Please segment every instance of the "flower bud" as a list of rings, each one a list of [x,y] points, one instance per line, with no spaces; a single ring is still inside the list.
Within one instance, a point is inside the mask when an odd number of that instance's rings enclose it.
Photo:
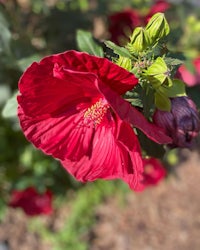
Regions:
[[[131,59],[130,59],[126,57],[119,56],[119,58],[117,60],[116,64],[125,69],[129,71],[131,71],[132,67],[132,63]]]
[[[153,18],[151,18],[146,26],[145,31],[147,32],[150,39],[151,44],[155,44],[158,40],[164,37],[169,34],[170,29],[167,21],[163,13],[156,13],[156,14],[151,17]]]
[[[149,45],[149,39],[148,35],[145,30],[141,27],[138,27],[134,29],[133,33],[130,38],[130,43],[128,43],[127,47],[131,53],[135,53],[144,51]]]
[[[194,139],[198,134],[200,130],[200,118],[195,104],[189,97],[185,96],[180,96],[182,97],[170,98],[171,102],[171,112],[156,110],[153,116],[153,120],[156,125],[163,128],[165,130],[166,134],[170,136],[173,140],[173,144],[170,146],[177,147],[191,147]]]

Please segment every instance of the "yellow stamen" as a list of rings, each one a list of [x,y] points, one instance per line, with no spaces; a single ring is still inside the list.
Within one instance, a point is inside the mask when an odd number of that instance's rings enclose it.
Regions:
[[[95,126],[98,124],[100,124],[109,107],[108,103],[107,103],[103,100],[101,99],[98,101],[89,108],[88,108],[84,114],[84,118],[86,122],[93,122]]]

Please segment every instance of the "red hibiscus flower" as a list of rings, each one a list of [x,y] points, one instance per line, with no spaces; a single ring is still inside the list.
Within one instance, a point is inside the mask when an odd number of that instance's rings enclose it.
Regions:
[[[144,168],[144,179],[143,181],[144,187],[148,187],[153,185],[157,185],[166,175],[166,173],[167,173],[165,169],[159,160],[155,158],[145,158],[144,160],[143,158]]]
[[[123,45],[127,43],[129,40],[129,38],[133,31],[135,27],[140,26],[146,25],[149,20],[155,13],[160,12],[164,12],[168,9],[169,9],[170,5],[168,2],[161,0],[157,1],[155,1],[155,2],[151,7],[146,15],[141,15],[141,14],[138,10],[134,9],[126,9],[122,11],[114,13],[108,17],[109,27],[108,29],[110,34],[110,40],[119,45]]]
[[[140,181],[143,170],[140,148],[137,138],[132,128],[129,123],[140,129],[154,140],[160,143],[168,143],[172,140],[164,134],[163,131],[147,121],[142,114],[125,101],[120,95],[133,88],[138,82],[134,75],[104,58],[100,58],[83,53],[74,51],[70,51],[63,53],[46,57],[39,63],[33,63],[25,72],[21,78],[19,84],[20,95],[18,97],[19,108],[18,113],[22,129],[27,139],[44,152],[53,156],[59,159],[67,170],[80,181],[92,181],[98,178],[109,179],[120,178],[126,181],[131,187],[136,190],[140,188]]]
[[[193,73],[188,70],[186,66],[187,65],[182,65],[178,68],[176,76],[187,84],[188,87],[192,87],[196,85],[200,84],[200,57],[196,57],[192,62],[194,68],[194,72]]]
[[[125,44],[129,41],[129,37],[132,33],[134,27],[136,27],[140,25],[142,21],[140,16],[137,10],[131,9],[125,9],[125,10],[113,14],[109,16],[109,26],[110,40],[114,42],[119,45],[121,45]]]
[[[34,187],[30,187],[26,189],[21,191],[17,190],[14,190],[11,195],[11,199],[9,203],[9,206],[15,208],[22,208],[25,213],[29,216],[44,215],[48,215],[53,212],[52,205],[52,193],[48,190],[44,193],[42,194],[38,193],[36,189]]]

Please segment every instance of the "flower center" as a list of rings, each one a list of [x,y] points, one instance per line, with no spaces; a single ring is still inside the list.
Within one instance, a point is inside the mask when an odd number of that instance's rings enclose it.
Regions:
[[[98,101],[90,107],[88,108],[84,114],[84,121],[87,123],[92,121],[94,124],[94,126],[97,126],[95,125],[100,124],[105,114],[106,114],[109,107],[108,103],[105,100],[101,99]]]

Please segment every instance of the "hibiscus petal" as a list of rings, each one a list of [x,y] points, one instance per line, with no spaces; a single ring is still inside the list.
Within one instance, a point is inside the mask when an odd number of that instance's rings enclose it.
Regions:
[[[70,116],[66,113],[65,115],[58,117],[52,117],[48,115],[44,116],[36,117],[35,118],[26,116],[23,111],[19,106],[18,113],[20,120],[21,126],[27,139],[31,141],[38,149],[40,149],[47,154],[52,155],[56,158],[61,159],[69,158],[78,161],[84,155],[90,156],[91,152],[91,144],[93,136],[94,130],[93,126],[87,126],[83,125],[83,113],[78,113],[70,114]]]
[[[94,74],[113,90],[119,94],[123,94],[134,87],[138,83],[138,79],[131,73],[115,64],[105,58],[96,57],[83,52],[79,52],[72,50],[63,53],[44,58],[42,61],[42,64],[47,63],[53,63],[51,62],[57,63],[61,66],[66,70],[70,70],[78,72],[89,72]]]
[[[165,134],[164,130],[147,121],[143,114],[141,113],[116,93],[99,81],[95,83],[99,86],[97,86],[113,109],[118,115],[119,116],[121,120],[125,121],[131,124],[135,127],[140,129],[143,132],[152,140],[158,143],[163,144],[167,144],[172,142],[172,138],[171,138]]]
[[[69,51],[64,53],[47,57],[46,57],[39,63],[33,63],[25,72],[20,79],[19,86],[20,95],[18,97],[18,101],[24,110],[26,115],[33,116],[44,114],[55,113],[61,112],[63,108],[74,105],[75,106],[79,103],[87,101],[87,98],[98,96],[99,94],[94,83],[95,79],[101,80],[119,94],[125,93],[128,90],[132,89],[138,82],[134,75],[104,58],[100,58],[83,53],[73,51]]]
[[[141,159],[141,154],[139,144],[137,138],[129,124],[122,122],[118,119],[116,124],[105,126],[99,126],[94,135],[91,157],[86,156],[82,157],[79,161],[74,162],[67,159],[61,162],[64,167],[77,179],[84,182],[89,181],[93,181],[100,178],[105,179],[122,179],[129,184],[130,187],[135,190],[141,190],[143,187],[142,183],[143,163]],[[127,141],[127,137],[129,138]]]
[[[21,95],[18,96],[18,102],[23,109],[26,115],[32,116],[36,116],[46,114],[59,114],[70,108],[76,109],[77,105],[84,102],[91,102],[91,97],[100,97],[100,94],[94,85],[95,75],[89,73],[69,72],[67,75],[67,80],[65,81],[53,76],[49,73],[50,69],[47,69],[41,65],[35,63],[25,72],[24,77],[22,77],[20,81],[19,88]]]

